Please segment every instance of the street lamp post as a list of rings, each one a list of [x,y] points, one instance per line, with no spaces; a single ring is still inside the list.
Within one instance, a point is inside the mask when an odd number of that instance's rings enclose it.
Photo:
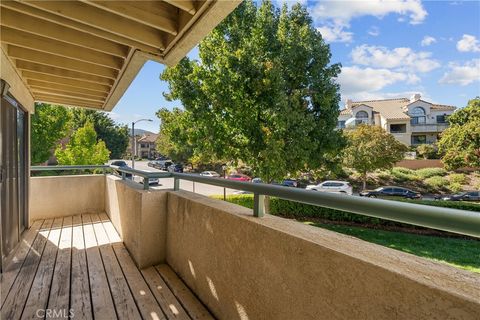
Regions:
[[[134,169],[135,165],[136,146],[135,135],[135,133],[134,128],[136,123],[143,121],[147,121],[151,122],[154,120],[150,119],[139,119],[139,120],[132,122],[132,160],[132,169]]]

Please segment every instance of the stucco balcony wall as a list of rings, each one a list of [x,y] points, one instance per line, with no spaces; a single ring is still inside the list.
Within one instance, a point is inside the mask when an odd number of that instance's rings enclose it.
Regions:
[[[184,191],[160,190],[143,190],[140,186],[113,176],[91,176],[32,178],[31,218],[43,219],[57,215],[71,215],[96,210],[107,213],[137,265],[142,268],[166,262],[218,319],[470,319],[476,319],[480,313],[480,275],[472,273],[330,231],[270,215],[260,218],[253,217],[250,209]]]

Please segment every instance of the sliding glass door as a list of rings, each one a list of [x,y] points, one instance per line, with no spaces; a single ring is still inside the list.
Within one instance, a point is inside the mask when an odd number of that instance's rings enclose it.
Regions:
[[[27,222],[27,189],[28,175],[27,171],[28,139],[28,118],[27,114],[17,102],[16,100],[9,96],[1,98],[0,113],[0,174],[1,244],[2,261],[13,250],[20,240],[20,237],[26,226]]]

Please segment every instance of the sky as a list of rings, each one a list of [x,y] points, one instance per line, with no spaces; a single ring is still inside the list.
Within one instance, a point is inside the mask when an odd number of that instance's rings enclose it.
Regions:
[[[464,107],[468,100],[480,95],[480,1],[422,1],[418,0],[322,1],[301,1],[312,17],[314,24],[330,47],[332,55],[331,63],[342,63],[342,71],[337,80],[341,87],[342,102],[339,107],[343,108],[345,99],[364,100],[404,97],[408,98],[415,93],[420,93],[423,99],[431,102]],[[118,122],[131,125],[131,122],[143,118],[152,119],[152,122],[139,122],[136,127],[158,133],[160,123],[155,114],[161,107],[182,107],[179,101],[167,102],[162,94],[168,91],[168,84],[158,78],[165,67],[158,63],[151,61],[146,63],[110,115]],[[290,6],[298,1],[275,0],[276,5],[280,6],[285,2]],[[198,58],[198,49],[194,48],[188,55],[192,58]]]

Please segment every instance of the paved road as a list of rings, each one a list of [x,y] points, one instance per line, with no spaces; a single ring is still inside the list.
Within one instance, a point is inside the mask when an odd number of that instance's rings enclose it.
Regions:
[[[224,195],[224,188],[188,181],[180,180],[180,188],[184,190],[190,191],[208,196],[215,195]],[[151,186],[152,189],[173,189],[173,178],[165,178],[160,180],[160,184],[157,186]],[[135,169],[152,172],[162,171],[148,166],[148,161],[135,161]],[[434,200],[433,195],[424,195],[423,200]],[[235,190],[226,188],[226,195],[233,194],[237,191]],[[129,166],[131,166],[131,161],[126,161]],[[357,191],[354,195],[358,196]]]
[[[224,188],[188,181],[180,180],[180,188],[184,190],[190,191],[208,196],[215,195],[224,195]],[[152,189],[173,189],[173,178],[165,178],[160,180],[160,184],[157,186],[151,186]],[[135,161],[135,169],[151,172],[158,172],[162,170],[160,170],[147,166],[148,161]],[[226,190],[226,194],[232,194],[236,191],[228,188]],[[131,167],[131,161],[126,161],[129,166]]]

